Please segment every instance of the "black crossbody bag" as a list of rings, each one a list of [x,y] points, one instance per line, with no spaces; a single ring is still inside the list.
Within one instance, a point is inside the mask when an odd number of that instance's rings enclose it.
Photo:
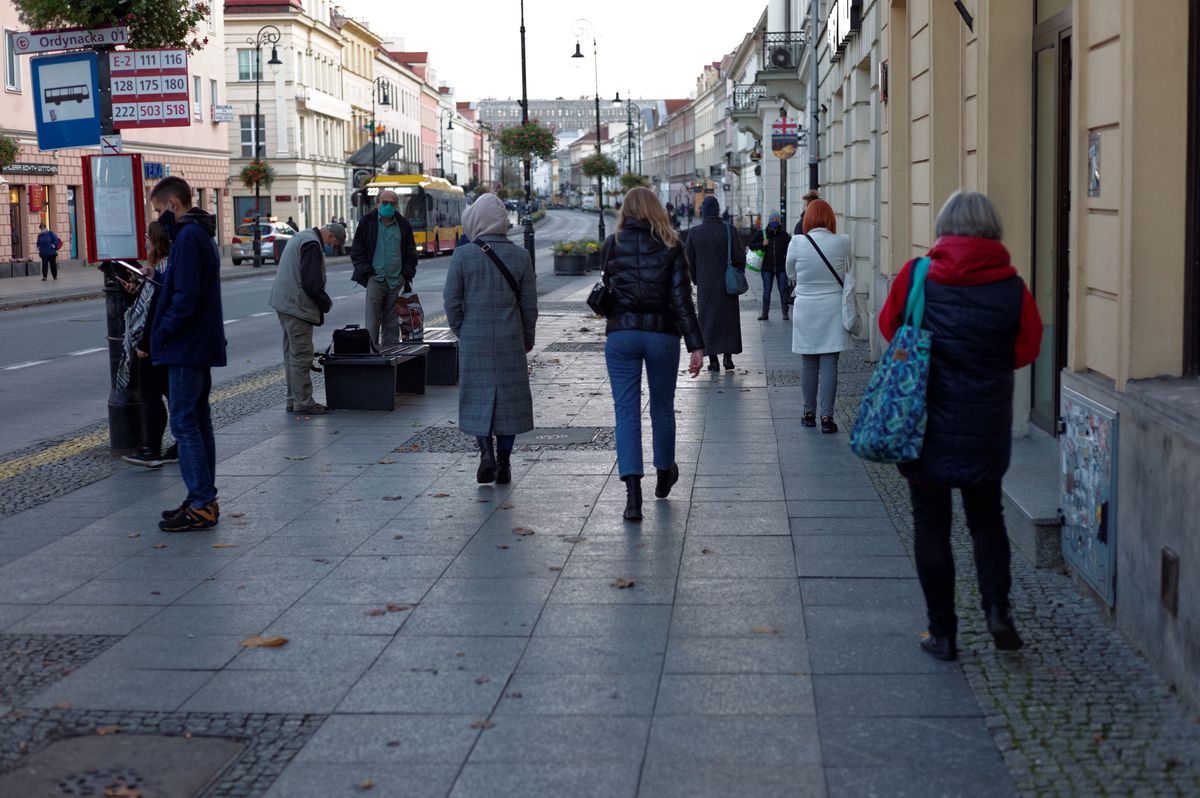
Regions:
[[[607,285],[604,276],[604,272],[610,253],[612,238],[607,238],[602,246],[601,261],[601,279],[595,283],[589,294],[586,302],[590,309],[598,316],[607,317],[612,314],[615,306],[615,294]]]
[[[827,267],[839,285],[844,288],[844,280],[838,275],[836,271],[810,234],[804,233],[805,236]]]

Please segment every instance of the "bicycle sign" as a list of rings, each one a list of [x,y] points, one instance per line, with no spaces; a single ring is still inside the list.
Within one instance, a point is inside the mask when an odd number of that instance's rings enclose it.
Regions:
[[[108,53],[111,81],[113,124],[115,128],[133,128],[179,126],[188,126],[191,122],[191,110],[188,89],[187,52],[182,49],[161,49],[157,50],[129,50]]]

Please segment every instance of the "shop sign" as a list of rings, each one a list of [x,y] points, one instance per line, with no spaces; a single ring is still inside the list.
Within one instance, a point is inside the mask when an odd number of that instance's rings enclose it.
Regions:
[[[8,174],[43,175],[55,175],[59,172],[56,164],[43,164],[16,162],[0,168],[0,172]]]
[[[142,161],[143,175],[143,179],[148,180],[159,180],[169,175],[169,168],[168,170],[163,162],[156,162]]]
[[[31,184],[27,186],[28,202],[28,208],[31,213],[40,213],[45,209],[46,191],[46,187],[41,184]]]
[[[232,123],[234,120],[235,113],[233,105],[211,105],[211,119],[213,123]]]
[[[291,202],[293,197],[286,195],[280,196],[275,196],[275,202]]]
[[[54,51],[98,48],[128,44],[128,28],[124,26],[107,26],[90,30],[84,29],[67,29],[55,31],[19,31],[11,33],[12,46],[14,54],[35,54]]]
[[[774,155],[783,160],[789,159],[795,155],[798,149],[800,128],[798,122],[785,116],[781,116],[772,124],[771,147]]]

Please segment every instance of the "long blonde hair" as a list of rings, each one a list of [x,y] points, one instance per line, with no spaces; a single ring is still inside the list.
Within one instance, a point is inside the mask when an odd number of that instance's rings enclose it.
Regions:
[[[648,188],[639,186],[629,190],[625,196],[617,218],[617,234],[624,229],[628,219],[636,219],[650,224],[652,235],[669,248],[679,245],[679,239],[674,230],[665,209],[654,192]]]

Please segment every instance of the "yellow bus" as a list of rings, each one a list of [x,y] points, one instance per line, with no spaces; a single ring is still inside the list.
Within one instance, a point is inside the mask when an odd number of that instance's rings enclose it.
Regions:
[[[464,190],[441,178],[424,175],[380,175],[366,182],[362,190],[368,199],[363,206],[364,212],[373,207],[381,190],[393,190],[400,199],[398,208],[412,227],[418,254],[431,256],[452,252],[462,234],[461,218],[466,206]]]

